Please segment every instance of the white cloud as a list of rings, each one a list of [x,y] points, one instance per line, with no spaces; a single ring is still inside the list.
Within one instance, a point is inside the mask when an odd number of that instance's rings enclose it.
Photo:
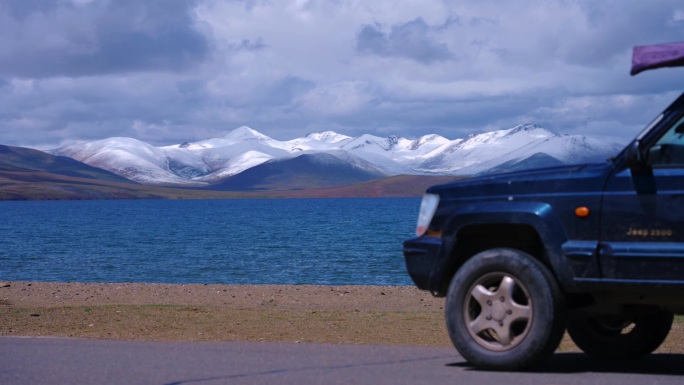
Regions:
[[[673,13],[672,17],[672,21],[676,23],[679,23],[684,22],[684,9],[676,9]]]

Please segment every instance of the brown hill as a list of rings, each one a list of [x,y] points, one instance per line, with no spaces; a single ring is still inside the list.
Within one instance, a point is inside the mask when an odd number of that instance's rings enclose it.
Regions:
[[[398,176],[346,186],[330,188],[299,190],[275,190],[252,192],[239,192],[204,190],[146,186],[136,184],[67,176],[40,171],[12,168],[0,166],[0,200],[71,200],[94,199],[225,199],[248,198],[296,198],[381,197],[418,197],[431,185],[445,183],[457,179],[452,177],[418,176]]]

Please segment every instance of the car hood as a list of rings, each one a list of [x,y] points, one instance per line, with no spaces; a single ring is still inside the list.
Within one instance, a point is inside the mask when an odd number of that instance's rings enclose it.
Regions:
[[[444,185],[434,186],[428,189],[427,193],[434,193],[443,196],[472,197],[495,196],[500,195],[506,197],[524,195],[546,194],[553,193],[602,191],[605,179],[612,168],[612,162],[573,165],[527,170],[501,174],[495,174],[464,179]]]

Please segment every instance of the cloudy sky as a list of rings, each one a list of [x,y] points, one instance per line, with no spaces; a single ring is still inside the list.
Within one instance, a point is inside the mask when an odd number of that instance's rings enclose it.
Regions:
[[[368,133],[380,136],[399,135],[410,139],[435,132],[450,139],[534,122],[559,133],[601,136],[626,142],[683,91],[684,69],[663,69],[630,76],[632,46],[684,41],[684,3],[680,0],[631,1],[627,0],[453,0],[346,0],[246,0],[1,0],[0,5],[0,144],[45,149],[115,136],[131,136],[157,146],[221,136],[244,124],[276,139],[285,140],[329,130],[352,136]]]

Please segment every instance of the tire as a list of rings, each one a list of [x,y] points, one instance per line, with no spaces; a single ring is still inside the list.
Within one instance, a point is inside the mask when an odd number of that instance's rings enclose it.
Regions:
[[[500,370],[521,370],[534,366],[552,354],[558,346],[564,332],[566,308],[564,298],[552,274],[541,262],[523,252],[511,249],[492,249],[477,254],[463,264],[450,283],[446,301],[446,319],[449,336],[459,353],[471,364],[479,369]]]
[[[674,316],[672,312],[664,310],[656,312],[632,317],[620,316],[605,316],[591,317],[570,321],[568,325],[568,333],[577,346],[583,351],[594,358],[619,360],[624,359],[636,359],[651,353],[661,345],[669,333],[673,322]]]

